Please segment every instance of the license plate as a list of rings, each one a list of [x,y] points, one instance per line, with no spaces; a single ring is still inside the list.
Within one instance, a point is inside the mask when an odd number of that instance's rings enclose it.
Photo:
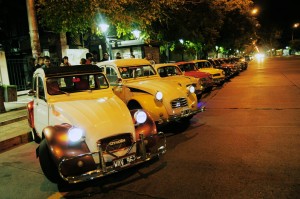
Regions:
[[[183,115],[183,116],[188,114],[192,111],[190,109],[186,109],[186,110],[181,111],[181,115]]]
[[[135,161],[136,157],[135,155],[132,155],[118,159],[114,160],[113,163],[114,167],[125,167],[129,165],[131,163]]]

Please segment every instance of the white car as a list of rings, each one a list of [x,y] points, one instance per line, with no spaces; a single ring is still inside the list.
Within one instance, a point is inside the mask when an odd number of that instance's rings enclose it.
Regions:
[[[110,174],[146,161],[165,153],[166,149],[166,140],[162,132],[157,132],[155,123],[146,111],[139,109],[135,109],[130,111],[123,102],[112,91],[106,78],[99,67],[92,65],[80,65],[82,66],[56,67],[36,70],[33,77],[33,89],[30,93],[34,96],[32,101],[28,103],[28,119],[32,132],[34,140],[40,144],[36,151],[40,162],[41,167],[46,177],[51,181],[57,183],[63,182],[74,183],[90,180]]]

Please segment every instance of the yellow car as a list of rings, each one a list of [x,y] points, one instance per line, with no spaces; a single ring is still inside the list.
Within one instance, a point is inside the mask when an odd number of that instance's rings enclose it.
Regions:
[[[201,95],[204,89],[202,85],[201,79],[190,76],[185,76],[177,65],[170,63],[166,63],[164,64],[155,64],[154,67],[159,75],[165,80],[168,81],[173,81],[181,84],[187,87],[187,88],[191,85],[193,85],[195,88],[195,92],[197,96]]]
[[[224,83],[225,79],[225,73],[222,69],[218,69],[214,68],[208,60],[193,60],[190,62],[193,62],[195,64],[199,71],[206,72],[211,74],[215,85],[220,85]]]
[[[171,81],[163,81],[151,64],[150,62],[144,59],[117,59],[119,60],[114,60],[96,63],[101,68],[102,68],[112,87],[115,94],[121,98],[126,104],[130,110],[133,109],[142,108],[149,113],[157,124],[164,124],[171,121],[185,121],[191,119],[196,114],[201,111],[203,107],[198,107],[197,103],[197,99],[193,86],[187,87]]]

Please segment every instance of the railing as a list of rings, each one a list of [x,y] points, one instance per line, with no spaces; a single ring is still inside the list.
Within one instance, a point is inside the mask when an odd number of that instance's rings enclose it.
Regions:
[[[22,91],[27,90],[31,88],[31,84],[33,72],[33,67],[28,59],[7,59],[7,66],[10,85],[16,85],[17,87],[17,91]],[[58,59],[51,59],[51,64],[54,66],[59,66],[60,62]]]

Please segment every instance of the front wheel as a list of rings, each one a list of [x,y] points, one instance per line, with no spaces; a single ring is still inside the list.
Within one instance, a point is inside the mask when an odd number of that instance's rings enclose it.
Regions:
[[[39,148],[39,159],[40,165],[42,169],[44,174],[50,182],[57,183],[61,181],[62,181],[62,179],[59,174],[58,171],[58,169],[53,160],[51,156],[50,151],[45,139],[41,141]]]
[[[37,135],[36,131],[33,127],[31,130],[32,140],[37,143],[39,144],[41,142],[41,138]]]
[[[129,110],[140,109],[142,109],[142,107],[139,103],[135,101],[130,101],[132,102],[129,102],[127,106]]]

